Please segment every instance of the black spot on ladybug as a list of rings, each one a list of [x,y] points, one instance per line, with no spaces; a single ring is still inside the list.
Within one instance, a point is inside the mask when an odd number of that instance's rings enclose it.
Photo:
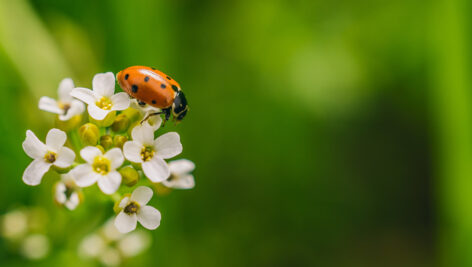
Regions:
[[[152,100],[152,104],[156,104],[156,100]]]
[[[168,76],[165,77],[169,80],[170,80],[172,79]]]
[[[145,82],[148,82],[150,78],[148,77],[150,76],[146,76],[144,79]]]
[[[176,93],[178,90],[177,86],[173,85],[172,84],[172,88]]]
[[[138,91],[138,86],[136,85],[132,85],[132,92],[135,93]]]
[[[164,89],[166,88],[166,85],[162,83],[160,86],[163,90]]]
[[[126,81],[129,77],[129,74],[126,74],[124,78]]]

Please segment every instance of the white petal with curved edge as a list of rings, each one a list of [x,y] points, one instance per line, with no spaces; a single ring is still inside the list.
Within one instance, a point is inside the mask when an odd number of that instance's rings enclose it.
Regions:
[[[63,204],[67,199],[66,194],[65,196],[66,188],[66,187],[64,183],[60,182],[56,185],[55,196],[55,200],[59,203]]]
[[[126,141],[123,147],[123,153],[126,159],[130,160],[129,161],[137,163],[141,163],[142,162],[141,151],[143,147],[142,144],[139,143],[135,141]]]
[[[52,164],[46,162],[42,159],[36,159],[28,165],[28,166],[25,170],[22,178],[24,182],[28,185],[35,186],[41,183],[42,178],[44,175],[49,169]]]
[[[124,160],[124,158],[122,152],[120,148],[112,148],[103,155],[111,161],[111,167],[113,170],[119,167],[123,164]]]
[[[145,175],[153,182],[161,182],[167,179],[170,175],[170,171],[166,162],[162,159],[158,157],[155,156],[150,160],[142,163],[142,168]]]
[[[162,123],[162,119],[161,116],[157,115],[153,115],[155,116],[150,116],[146,121],[149,126],[155,131],[160,127]]]
[[[65,147],[63,147],[59,149],[55,162],[53,164],[58,167],[61,168],[66,168],[70,166],[71,166],[75,159],[75,155],[74,151],[69,148]]]
[[[194,188],[195,185],[194,176],[189,174],[186,174],[178,176],[171,180],[166,180],[162,182],[163,185],[170,188],[181,189],[190,189]]]
[[[116,192],[119,187],[121,183],[122,178],[120,173],[116,171],[111,171],[113,172],[110,172],[106,175],[99,177],[98,181],[97,183],[102,192],[106,194],[111,194]]]
[[[34,159],[41,158],[43,158],[47,152],[47,148],[45,144],[40,141],[37,137],[31,130],[27,130],[26,134],[26,138],[24,142],[23,141],[22,146],[26,154],[30,157]]]
[[[169,162],[169,166],[171,173],[176,174],[184,174],[192,172],[195,168],[195,164],[191,161],[186,159],[178,159],[180,160],[176,160]]]
[[[63,111],[58,105],[57,101],[55,99],[48,97],[44,96],[42,97],[41,97],[38,105],[39,109],[49,112],[57,114],[62,114],[63,112]]]
[[[93,118],[97,120],[103,120],[108,114],[112,110],[105,110],[100,108],[94,103],[90,104],[89,104],[87,108],[89,115]]]
[[[110,99],[112,103],[112,110],[124,110],[128,108],[130,104],[130,99],[128,94],[124,92],[120,92],[112,96],[111,97]]]
[[[140,208],[138,213],[137,214],[137,218],[141,225],[146,228],[152,230],[156,229],[160,224],[161,219],[161,215],[159,211],[153,207],[151,206],[144,206]]]
[[[137,218],[136,214],[128,215],[122,211],[116,216],[114,224],[118,231],[122,233],[127,233],[132,231],[136,228],[137,222]]]
[[[96,157],[102,155],[102,152],[96,147],[92,146],[88,146],[84,148],[80,151],[81,158],[82,157],[87,163],[92,164],[95,158]]]
[[[96,102],[97,100],[97,98],[93,91],[89,89],[80,87],[76,87],[78,88],[74,88],[71,92],[70,95],[88,104],[91,104]]]
[[[70,197],[65,203],[65,205],[69,210],[73,210],[78,206],[79,202],[80,202],[79,197],[77,192],[73,192]]]
[[[121,208],[125,208],[126,206],[129,202],[130,198],[129,197],[125,197],[120,201],[119,206]]]
[[[97,93],[98,95],[103,96],[109,97],[113,95],[115,88],[115,78],[113,73],[112,72],[109,72],[105,73],[100,73],[95,75],[92,82],[93,91]]]
[[[171,158],[181,153],[182,151],[182,145],[180,142],[180,137],[178,133],[174,132],[170,132],[165,134],[164,134],[157,138],[154,143],[154,147],[158,156],[165,159]]]
[[[95,183],[99,179],[100,175],[98,173],[94,172],[90,164],[82,164],[77,166],[70,172],[75,181],[76,184],[80,187],[86,187],[90,186]]]
[[[46,145],[47,147],[55,152],[59,152],[58,151],[65,143],[67,139],[67,137],[66,133],[58,129],[54,128],[48,132],[48,133],[46,137]]]
[[[60,101],[64,102],[68,102],[72,101],[72,97],[70,94],[71,92],[74,88],[75,87],[72,79],[70,78],[65,78],[60,82],[58,90],[58,94]]]
[[[72,100],[70,103],[70,107],[64,115],[59,115],[59,119],[62,121],[66,121],[77,115],[82,114],[85,110],[85,106],[83,102],[76,100]]]
[[[144,145],[153,145],[154,139],[154,131],[152,127],[151,127],[147,124],[141,124],[143,125],[138,125],[134,127],[131,134],[133,140],[138,142]]]
[[[143,186],[139,186],[141,187],[136,188],[133,192],[130,199],[137,202],[142,206],[147,204],[150,200],[152,198],[153,192],[149,187]]]

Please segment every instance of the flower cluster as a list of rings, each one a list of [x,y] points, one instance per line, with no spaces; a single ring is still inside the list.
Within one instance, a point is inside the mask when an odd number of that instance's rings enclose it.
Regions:
[[[112,72],[95,75],[92,82],[92,90],[75,86],[71,79],[65,79],[60,83],[58,91],[59,101],[45,96],[39,100],[39,109],[57,114],[56,126],[47,133],[44,143],[32,131],[27,130],[23,148],[27,155],[33,159],[24,172],[23,181],[28,185],[35,186],[40,184],[45,174],[51,170],[60,174],[54,188],[55,202],[73,211],[84,199],[84,189],[96,184],[102,193],[108,196],[115,204],[114,210],[117,215],[114,221],[115,226],[122,234],[135,230],[138,221],[146,229],[155,229],[160,225],[161,215],[157,209],[148,205],[157,184],[170,188],[181,189],[189,189],[195,187],[194,178],[191,173],[195,167],[192,161],[181,159],[169,162],[165,161],[181,154],[182,148],[179,133],[172,132],[156,135],[162,124],[162,119],[158,116],[152,116],[143,120],[149,113],[157,111],[152,107],[139,105],[124,92],[115,93],[115,77]]]

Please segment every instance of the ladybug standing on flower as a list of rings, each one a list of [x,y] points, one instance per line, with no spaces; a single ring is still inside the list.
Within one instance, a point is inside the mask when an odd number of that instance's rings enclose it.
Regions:
[[[136,98],[141,105],[147,104],[153,107],[161,109],[163,111],[149,114],[144,120],[145,120],[150,116],[161,114],[165,114],[165,121],[169,120],[171,113],[178,123],[185,117],[188,110],[188,106],[187,101],[178,83],[167,75],[160,71],[150,67],[142,66],[132,66],[120,71],[117,75],[117,79],[119,84],[123,90],[133,97]]]

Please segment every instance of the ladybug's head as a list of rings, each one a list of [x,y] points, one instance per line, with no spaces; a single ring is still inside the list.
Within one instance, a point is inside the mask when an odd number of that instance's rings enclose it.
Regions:
[[[178,91],[175,96],[174,101],[172,105],[172,111],[173,115],[177,122],[179,122],[186,116],[188,109],[188,104],[186,99],[185,96],[182,91]]]

